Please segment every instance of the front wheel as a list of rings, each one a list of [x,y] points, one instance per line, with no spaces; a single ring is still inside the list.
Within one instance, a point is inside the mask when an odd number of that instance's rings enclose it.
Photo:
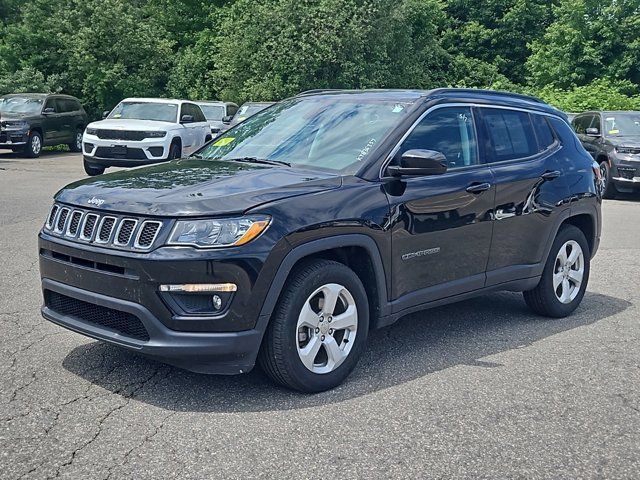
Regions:
[[[590,252],[587,241],[582,231],[573,225],[564,225],[560,230],[554,242],[542,274],[539,284],[532,290],[524,292],[524,298],[528,306],[537,313],[545,316],[561,318],[570,314],[578,307],[584,295],[588,282],[590,270]]]
[[[173,142],[170,146],[167,160],[172,160],[181,158],[181,148],[179,143],[177,142]]]
[[[91,176],[95,176],[103,174],[105,170],[105,167],[95,166],[88,163],[86,159],[83,159],[83,163],[84,169],[87,175]]]
[[[369,312],[366,292],[358,276],[349,268],[338,262],[326,260],[316,260],[305,263],[295,270],[287,282],[270,322],[260,351],[259,362],[264,371],[276,382],[289,388],[305,392],[318,392],[333,388],[342,383],[354,368],[365,347],[369,325]]]
[[[36,158],[40,156],[42,149],[42,137],[40,133],[36,131],[32,131],[29,136],[28,141],[23,151],[26,156],[30,158]]]
[[[73,142],[69,143],[68,145],[71,152],[73,152],[77,153],[82,151],[82,147],[83,133],[80,129],[75,134]]]
[[[616,187],[611,177],[611,171],[608,160],[603,160],[599,165],[600,172],[602,180],[603,190],[603,198],[608,199],[614,199],[617,193]]]

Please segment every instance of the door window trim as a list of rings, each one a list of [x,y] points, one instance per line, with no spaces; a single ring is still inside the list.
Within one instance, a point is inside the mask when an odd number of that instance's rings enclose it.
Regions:
[[[391,162],[406,139],[418,125],[428,114],[437,109],[449,107],[469,107],[472,111],[476,108],[493,108],[539,114],[545,116],[559,119],[567,123],[567,121],[560,116],[552,113],[539,111],[520,107],[514,107],[498,105],[489,105],[472,102],[453,102],[449,103],[443,103],[430,107],[417,118],[411,126],[410,126],[384,160],[379,171],[379,180],[385,179],[384,172]],[[528,161],[547,154],[551,151],[551,148],[532,156],[524,158],[505,160],[498,162],[494,162],[486,163],[482,157],[483,163],[476,165],[465,167],[460,167],[452,170],[457,172],[463,169],[499,164],[504,164],[510,162]],[[477,128],[474,115],[474,126],[477,135]],[[561,146],[556,137],[556,142],[555,147]]]

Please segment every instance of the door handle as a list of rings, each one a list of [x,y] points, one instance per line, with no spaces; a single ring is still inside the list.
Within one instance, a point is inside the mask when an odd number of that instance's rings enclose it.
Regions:
[[[558,178],[561,174],[561,172],[556,170],[557,171],[548,171],[542,174],[541,177],[542,179],[547,180],[552,180]]]
[[[470,193],[478,194],[488,190],[492,187],[490,183],[477,183],[471,185],[466,188],[466,191]]]

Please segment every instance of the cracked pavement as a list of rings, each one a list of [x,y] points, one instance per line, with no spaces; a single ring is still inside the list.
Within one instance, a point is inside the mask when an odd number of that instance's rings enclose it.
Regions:
[[[572,317],[558,321],[531,315],[519,294],[499,293],[416,314],[371,335],[368,349],[353,375],[338,389],[309,397],[273,386],[258,370],[242,376],[220,377],[194,374],[145,359],[44,322],[39,313],[41,298],[37,260],[37,236],[56,190],[75,179],[84,177],[80,155],[50,152],[33,161],[0,152],[0,328],[0,479],[97,478],[354,478],[637,478],[640,470],[640,194],[604,203],[604,234],[583,304]]]

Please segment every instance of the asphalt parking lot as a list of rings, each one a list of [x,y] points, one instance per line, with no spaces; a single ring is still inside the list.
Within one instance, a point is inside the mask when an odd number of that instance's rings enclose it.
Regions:
[[[0,152],[0,326],[0,478],[333,478],[639,478],[640,460],[640,195],[605,202],[603,238],[585,299],[575,315],[561,321],[537,317],[528,311],[520,294],[495,294],[409,316],[391,327],[372,333],[367,351],[353,375],[340,388],[310,397],[274,387],[259,371],[236,377],[203,376],[168,367],[73,333],[42,320],[39,311],[41,301],[37,257],[37,235],[57,189],[84,175],[79,155],[48,153],[33,161]]]

